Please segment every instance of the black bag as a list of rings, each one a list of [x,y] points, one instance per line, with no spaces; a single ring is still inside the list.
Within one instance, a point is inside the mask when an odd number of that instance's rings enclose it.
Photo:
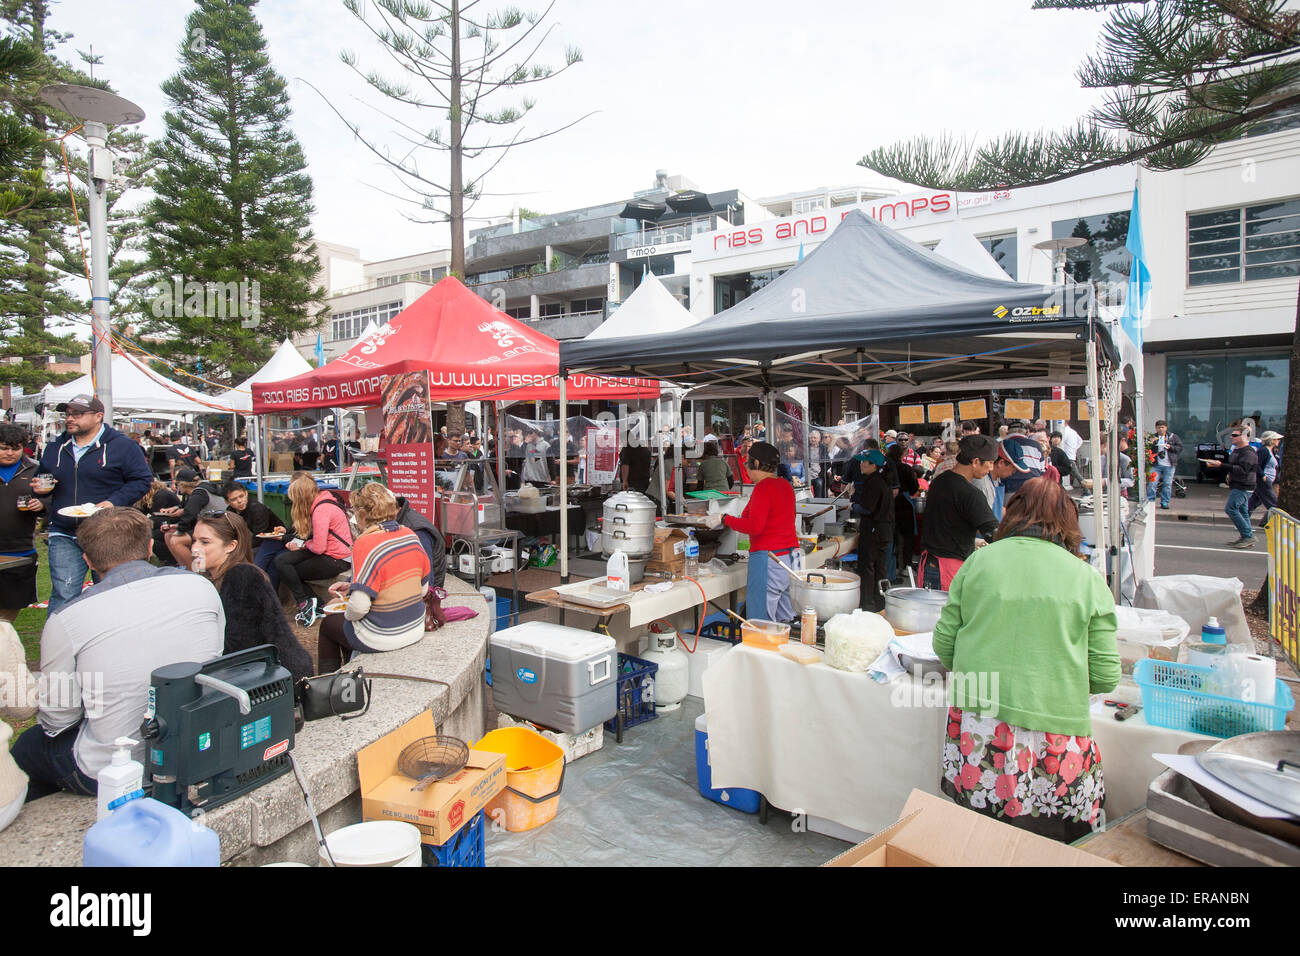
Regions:
[[[310,721],[338,715],[345,720],[363,716],[369,709],[371,693],[371,682],[366,677],[361,667],[354,670],[303,678],[297,686],[297,696],[302,707],[304,721]]]

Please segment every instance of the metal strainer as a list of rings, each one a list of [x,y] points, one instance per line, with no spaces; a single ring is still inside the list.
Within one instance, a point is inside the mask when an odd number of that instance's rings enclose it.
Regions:
[[[411,791],[420,791],[435,781],[454,774],[464,767],[468,759],[469,748],[466,742],[452,736],[438,735],[418,739],[405,747],[399,755],[398,768],[399,772],[417,782]]]

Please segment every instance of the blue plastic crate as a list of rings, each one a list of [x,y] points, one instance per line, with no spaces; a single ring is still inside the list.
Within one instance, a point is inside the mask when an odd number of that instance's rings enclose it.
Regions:
[[[515,622],[512,607],[512,600],[510,597],[496,598],[495,619],[495,629],[499,631],[512,626]]]
[[[1132,677],[1141,689],[1145,718],[1150,725],[1226,738],[1247,733],[1283,730],[1287,716],[1294,706],[1294,698],[1288,686],[1281,680],[1275,680],[1275,702],[1271,704],[1241,700],[1212,692],[1213,668],[1162,661],[1148,658],[1137,661]]]
[[[485,832],[484,811],[480,810],[474,817],[441,846],[422,845],[422,865],[428,867],[485,867]]]
[[[622,718],[622,728],[626,729],[653,720],[657,716],[654,701],[654,678],[658,668],[657,664],[619,652],[618,657],[618,684],[617,688],[619,713]],[[605,722],[606,729],[619,733],[619,717]]]

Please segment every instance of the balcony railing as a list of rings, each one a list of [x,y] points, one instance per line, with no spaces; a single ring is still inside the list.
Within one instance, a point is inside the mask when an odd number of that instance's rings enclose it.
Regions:
[[[614,237],[613,244],[615,250],[622,250],[641,246],[662,245],[689,241],[694,235],[712,231],[720,227],[720,223],[726,220],[715,215],[695,218],[685,222],[652,227],[642,231],[630,232]]]
[[[390,286],[405,282],[419,282],[430,286],[444,276],[440,275],[432,279],[418,271],[395,276],[383,276],[363,284],[332,291],[328,294],[328,298],[333,298]]]
[[[525,264],[492,271],[467,275],[465,285],[474,286],[557,273],[592,265],[609,263],[609,251],[601,250],[576,259],[566,257],[558,263],[558,268],[550,268],[547,264],[541,263]]]

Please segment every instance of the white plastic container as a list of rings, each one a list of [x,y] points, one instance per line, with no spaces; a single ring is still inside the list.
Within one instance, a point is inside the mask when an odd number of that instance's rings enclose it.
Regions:
[[[418,867],[421,863],[421,832],[413,825],[396,821],[371,821],[342,828],[327,835],[325,839],[335,866],[340,867]],[[321,866],[330,866],[323,847],[318,852]]]
[[[497,728],[525,727],[534,731],[558,746],[564,751],[566,764],[603,748],[603,722],[580,734],[573,734],[552,730],[534,722],[516,718],[503,713],[498,713]]]
[[[606,586],[611,590],[630,591],[630,582],[629,563],[627,554],[619,548],[607,559],[607,569]]]
[[[121,797],[142,789],[143,785],[143,768],[140,763],[132,759],[131,750],[138,742],[128,737],[120,737],[115,740],[115,748],[110,764],[101,769],[97,777],[97,819],[103,819],[110,814],[109,804]]]

